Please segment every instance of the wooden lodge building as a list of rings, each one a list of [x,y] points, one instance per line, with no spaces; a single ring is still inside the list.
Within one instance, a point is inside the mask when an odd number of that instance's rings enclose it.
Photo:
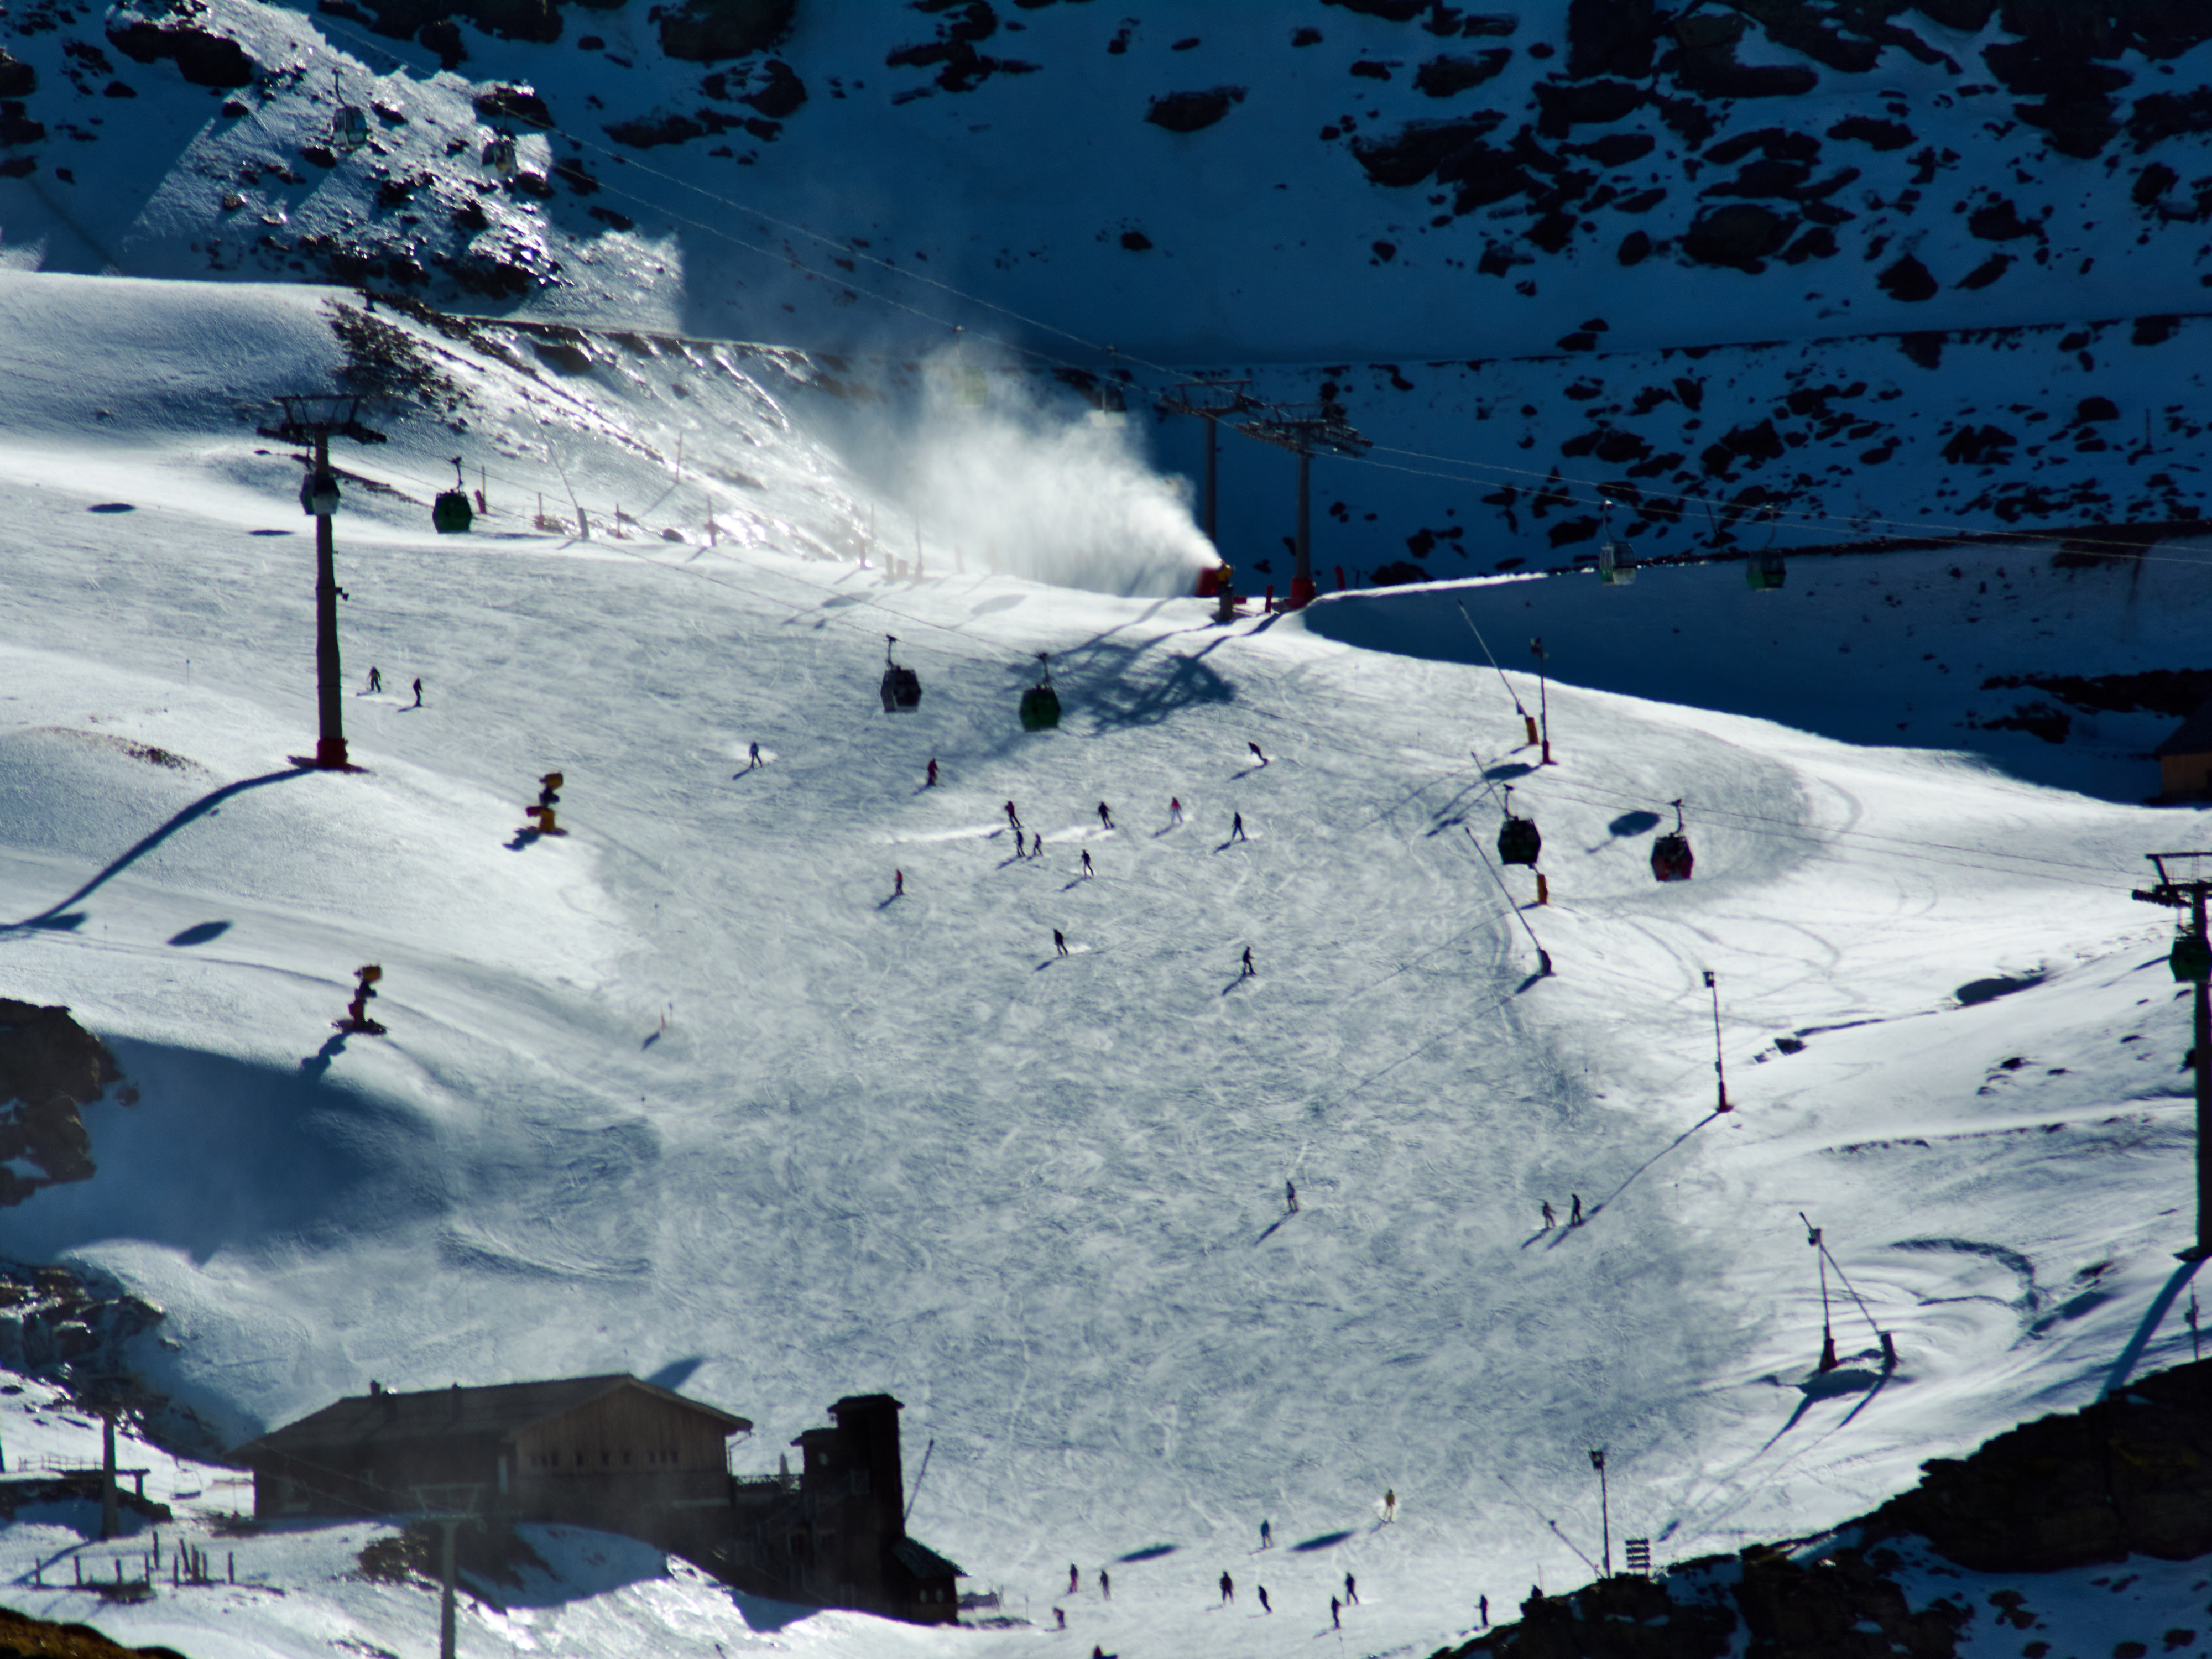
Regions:
[[[623,1534],[688,1559],[748,1593],[929,1623],[954,1622],[959,1568],[906,1535],[897,1401],[887,1395],[846,1397],[830,1408],[835,1425],[800,1435],[805,1465],[798,1475],[735,1476],[729,1472],[727,1442],[750,1431],[750,1422],[626,1374],[411,1393],[371,1388],[236,1449],[232,1459],[253,1471],[257,1519],[356,1518],[440,1508],[471,1508],[495,1521],[562,1523]]]

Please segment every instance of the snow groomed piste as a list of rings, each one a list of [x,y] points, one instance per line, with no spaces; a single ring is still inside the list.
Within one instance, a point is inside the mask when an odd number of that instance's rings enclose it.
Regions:
[[[607,1554],[468,1620],[462,1651],[670,1652],[785,1644],[854,1654],[1032,1642],[1064,1607],[1072,1641],[1128,1655],[1273,1654],[1319,1632],[1349,1571],[1348,1644],[1437,1646],[1539,1583],[1576,1583],[1601,1538],[1590,1449],[1607,1450],[1613,1531],[1670,1560],[1814,1530],[1910,1485],[1919,1462],[2097,1392],[2172,1273],[2190,1202],[2190,1123],[2166,924],[2126,896],[2173,819],[2020,782],[1942,750],[1877,748],[1582,687],[1549,623],[1548,769],[1515,711],[1533,676],[1334,643],[1322,630],[1364,599],[1221,629],[1203,601],[1083,593],[930,557],[919,580],[839,556],[860,506],[763,386],[752,503],[720,544],[534,535],[520,499],[441,537],[419,499],[349,485],[339,536],[350,775],[288,765],[314,726],[311,565],[291,464],[231,412],[336,368],[322,295],[185,290],[113,312],[131,285],[7,276],[0,293],[27,359],[0,398],[10,577],[0,600],[0,875],[7,994],[70,1006],[110,1043],[141,1098],[86,1109],[95,1175],[0,1214],[0,1248],[112,1274],[167,1311],[138,1350],[148,1379],[232,1443],[353,1391],[628,1369],[755,1419],[754,1471],[839,1394],[889,1388],[933,1455],[913,1521],[1029,1626],[939,1634],[746,1606]],[[273,1595],[103,1611],[103,1627],[199,1655],[420,1642],[422,1595],[339,1580],[369,1531],[337,1528],[253,1541]],[[668,452],[660,404],[571,388],[557,416],[535,386],[460,358],[477,431],[550,445],[587,507],[627,496]],[[398,421],[361,476],[443,489],[444,428]],[[1545,907],[1524,870],[1487,872],[1505,786],[1541,825]],[[1801,1210],[1866,1304],[1832,1317],[1839,1367],[1822,1375],[1820,1270]],[[1697,843],[1693,880],[1655,882],[1652,854],[1679,798]],[[376,1036],[331,1031],[362,964],[377,963]],[[532,782],[558,771],[560,839],[516,835]],[[14,1571],[53,1554],[63,1533],[27,1519],[0,1536]],[[927,687],[911,712],[884,711],[883,637]],[[1516,640],[1511,584],[1463,595],[1492,640]],[[1024,729],[1037,651],[1049,651],[1060,724]],[[154,398],[116,397],[122,360],[173,363]],[[188,1509],[234,1505],[215,1473],[176,1465]],[[2188,1351],[2177,1318],[2134,1350],[2144,1367]],[[16,1604],[82,1617],[89,1599],[52,1589]],[[1717,1114],[1712,971],[1732,1112]],[[1270,1593],[1218,1606],[1220,1573]]]

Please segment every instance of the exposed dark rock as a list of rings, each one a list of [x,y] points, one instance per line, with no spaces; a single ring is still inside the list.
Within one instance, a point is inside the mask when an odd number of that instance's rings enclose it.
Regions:
[[[106,1048],[70,1018],[66,1007],[40,1006],[0,997],[0,1204],[15,1205],[45,1185],[88,1179],[94,1173],[89,1139],[76,1109],[99,1100],[123,1076]],[[36,1166],[37,1176],[20,1172],[17,1164]],[[122,1096],[127,1104],[136,1102],[135,1090]]]
[[[1647,100],[1644,88],[1621,81],[1592,81],[1569,83],[1543,82],[1534,88],[1539,110],[1537,131],[1553,138],[1565,137],[1573,125],[1610,123],[1626,118]]]
[[[1819,139],[1784,128],[1769,127],[1736,135],[1705,151],[1705,159],[1717,165],[1733,165],[1756,149],[1766,159],[1811,163],[1817,159],[1820,148]]]
[[[37,77],[33,66],[13,57],[3,48],[0,48],[0,98],[21,99],[31,95],[36,91]]]
[[[2199,88],[2185,93],[2154,93],[2136,100],[2126,124],[2126,131],[2139,150],[2169,137],[2212,131],[2212,88]]]
[[[2074,423],[2098,422],[2118,419],[2119,412],[2116,404],[2103,396],[2094,395],[2079,401],[2074,418]]]
[[[789,118],[807,101],[808,93],[802,81],[790,65],[779,59],[770,59],[760,67],[765,82],[759,89],[744,96],[741,100],[765,117],[779,121]]]
[[[1908,359],[1924,369],[1934,370],[1939,367],[1947,337],[1942,331],[1919,331],[1901,335],[1899,339],[1899,349]]]
[[[1152,99],[1144,119],[1176,133],[1191,133],[1218,124],[1234,105],[1245,100],[1247,88],[1233,86],[1173,93]]]
[[[1937,292],[1938,286],[1933,276],[1917,258],[1908,253],[1882,270],[1877,276],[1878,284],[1894,299],[1903,301],[1914,302],[1928,300]]]
[[[518,85],[495,85],[476,94],[472,104],[477,114],[491,123],[505,119],[518,120],[536,127],[549,128],[553,125],[553,117],[544,100],[531,87]]]
[[[1395,562],[1377,567],[1370,574],[1370,582],[1375,586],[1380,586],[1426,582],[1431,580],[1428,573],[1420,567],[1409,562]]]
[[[2179,317],[2171,314],[2158,314],[2142,317],[2136,320],[2131,333],[2131,343],[2139,345],[2156,345],[2172,337],[2179,326]]]
[[[1324,4],[1337,6],[1357,14],[1376,17],[1396,23],[1408,22],[1429,9],[1430,0],[1322,0]]]
[[[1985,240],[2010,240],[2030,236],[2042,237],[2043,232],[2039,222],[2021,220],[2014,204],[2008,198],[1998,196],[1968,215],[1968,229],[1972,235]]]
[[[47,135],[45,124],[27,117],[21,102],[10,100],[0,104],[0,147],[15,147],[42,141]],[[31,171],[30,167],[9,176],[24,176]]]
[[[1978,33],[1985,27],[1996,9],[1997,0],[1914,0],[1914,9],[1942,26],[1967,33]]]
[[[187,82],[221,88],[250,85],[254,78],[254,62],[235,40],[190,23],[159,27],[143,21],[132,21],[119,27],[111,23],[106,38],[125,55],[143,64],[165,58],[174,60]]]
[[[2131,199],[2139,206],[2149,206],[2156,203],[2179,183],[2179,176],[2172,168],[2162,163],[2154,163],[2140,171],[2130,191]]]
[[[1794,195],[1809,177],[1810,168],[1803,162],[1761,158],[1745,166],[1735,178],[1708,187],[1705,195],[1728,195],[1756,198],[1787,198]]]
[[[713,62],[744,55],[777,45],[787,32],[796,7],[796,0],[687,0],[685,4],[669,8],[659,14],[659,25],[662,49],[668,57],[691,62]]]
[[[1702,212],[1681,238],[1682,252],[1698,264],[1729,266],[1753,273],[1763,268],[1764,259],[1783,249],[1796,222],[1761,205],[1738,203]]]
[[[1126,250],[1134,252],[1149,251],[1154,245],[1151,239],[1140,230],[1132,229],[1123,233],[1120,239],[1120,245]]]
[[[1674,23],[1674,33],[1681,46],[1669,59],[1683,83],[1709,96],[1733,98],[1801,94],[1818,85],[1817,73],[1801,65],[1745,65],[1737,59],[1735,50],[1747,26],[1741,15],[1693,12]]]
[[[591,216],[618,232],[626,232],[635,228],[635,222],[630,216],[613,209],[594,204],[588,210]]]
[[[1960,281],[1957,287],[1971,290],[1984,288],[1995,283],[2014,261],[2012,256],[1995,252]]]
[[[1993,424],[1980,426],[1967,425],[1951,435],[1941,453],[1945,460],[1954,465],[1985,465],[2007,464],[2018,441],[2015,435]]]
[[[441,19],[424,25],[416,35],[420,43],[438,55],[441,68],[449,70],[455,70],[468,56],[459,27],[450,19]]]
[[[1392,78],[1389,65],[1377,60],[1358,60],[1350,66],[1350,73],[1355,76],[1388,82]]]
[[[1575,80],[1607,75],[1638,78],[1650,75],[1660,27],[1654,0],[1571,0],[1567,16],[1568,44],[1567,75]]]
[[[605,131],[617,142],[628,146],[644,149],[684,143],[706,135],[709,129],[699,121],[678,113],[651,120],[637,119],[610,125]]]
[[[1387,139],[1355,138],[1351,147],[1352,155],[1374,183],[1392,187],[1421,184],[1455,156],[1504,153],[1486,151],[1480,141],[1504,119],[1501,112],[1486,112],[1471,118],[1449,121],[1413,121]]]
[[[1834,140],[1854,140],[1866,143],[1879,152],[1904,149],[1917,141],[1910,128],[1900,123],[1854,114],[1826,129],[1826,136]]]
[[[592,359],[572,338],[533,337],[530,342],[533,349],[541,359],[563,374],[573,375],[590,374],[593,367]]]
[[[1564,146],[1566,152],[1584,156],[1601,167],[1610,169],[1627,165],[1650,153],[1657,142],[1648,134],[1634,133],[1606,134],[1585,144]]]
[[[1816,226],[1808,230],[1782,251],[1778,257],[1785,263],[1795,265],[1814,259],[1834,257],[1839,250],[1832,229],[1824,226]]]
[[[124,99],[135,98],[138,95],[135,89],[118,79],[110,81],[103,89],[103,96],[113,99]]]
[[[1652,239],[1644,230],[1638,229],[1629,234],[1620,243],[1615,257],[1622,266],[1632,266],[1640,263],[1650,254],[1653,246]]]
[[[1437,98],[1449,97],[1480,85],[1497,76],[1511,58],[1510,48],[1491,48],[1474,57],[1444,54],[1425,61],[1419,66],[1414,77],[1414,86],[1427,95]]]

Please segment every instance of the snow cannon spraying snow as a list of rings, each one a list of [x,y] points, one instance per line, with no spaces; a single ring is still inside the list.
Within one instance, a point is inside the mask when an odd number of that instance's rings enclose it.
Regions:
[[[559,799],[558,792],[564,781],[563,774],[553,772],[543,775],[538,799],[535,805],[526,808],[526,816],[535,820],[534,825],[527,827],[538,834],[549,836],[563,836],[569,833],[557,823],[556,808]]]
[[[376,1035],[384,1035],[387,1028],[368,1016],[367,1004],[378,994],[374,988],[382,976],[380,965],[368,964],[356,969],[356,986],[345,1018],[333,1023],[334,1028],[343,1032]]]
[[[896,663],[890,648],[896,644],[896,635],[887,635],[886,665],[880,686],[881,701],[886,714],[915,712],[918,708],[922,695],[922,686],[915,672]]]
[[[1682,800],[1677,799],[1669,803],[1676,811],[1677,823],[1674,830],[1662,836],[1655,842],[1650,859],[1651,868],[1656,879],[1662,883],[1691,880],[1694,866],[1694,856],[1684,830]]]
[[[1051,681],[1048,653],[1041,652],[1037,653],[1041,676],[1038,683],[1024,691],[1020,701],[1019,718],[1024,730],[1033,732],[1057,727],[1061,716],[1060,702]]]

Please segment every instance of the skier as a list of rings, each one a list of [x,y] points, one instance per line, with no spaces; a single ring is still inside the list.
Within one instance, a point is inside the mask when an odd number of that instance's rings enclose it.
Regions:
[[[1017,836],[1017,860],[1024,857],[1024,832],[1018,828],[1015,832]]]
[[[1582,1202],[1578,1194],[1571,1194],[1571,1210],[1569,1226],[1579,1226],[1584,1222]]]
[[[1171,827],[1180,826],[1184,819],[1179,798],[1171,798],[1170,810]]]
[[[894,896],[903,896],[903,877],[902,869],[895,869],[895,887]]]
[[[1387,1522],[1395,1522],[1397,1502],[1394,1489],[1386,1489],[1384,1503],[1384,1517]]]
[[[1272,1607],[1264,1585],[1256,1586],[1258,1597],[1264,1613],[1272,1613]]]
[[[1272,1547],[1272,1528],[1270,1520],[1263,1518],[1260,1527],[1261,1547],[1264,1549]]]
[[[1233,1601],[1234,1593],[1233,1582],[1229,1573],[1224,1570],[1219,1580],[1219,1588],[1222,1604],[1226,1605]]]
[[[1287,1208],[1288,1213],[1298,1213],[1299,1205],[1297,1189],[1293,1182],[1286,1179],[1285,1188]]]
[[[939,762],[933,757],[927,762],[926,787],[933,787],[937,786],[939,775]]]
[[[1054,1611],[1057,1624],[1057,1629],[1063,1631],[1066,1628],[1066,1614],[1064,1608],[1055,1606]]]
[[[1479,1614],[1480,1627],[1487,1629],[1489,1624],[1486,1594],[1479,1597]]]
[[[1109,805],[1102,801],[1097,809],[1104,830],[1110,832],[1114,827]]]
[[[1249,945],[1243,952],[1240,978],[1255,976],[1256,969],[1253,962],[1251,950]]]
[[[749,742],[749,758],[747,770],[755,769],[762,764],[760,749],[757,741]]]
[[[1345,1600],[1347,1605],[1358,1605],[1359,1601],[1356,1589],[1356,1580],[1351,1572],[1347,1571],[1345,1580]]]
[[[1340,1610],[1341,1605],[1337,1596],[1332,1595],[1329,1603],[1331,1611],[1333,1628],[1340,1629]]]
[[[1005,810],[1010,826],[1018,830],[1022,826],[1013,802],[1010,799],[1005,805]]]
[[[380,693],[383,689],[380,669],[373,665],[368,673],[368,690],[371,694]]]
[[[1232,829],[1230,839],[1233,841],[1243,841],[1247,839],[1240,812],[1232,812]]]
[[[1110,1577],[1109,1571],[1102,1567],[1099,1575],[1099,1585],[1102,1596],[1104,1600],[1111,1601]]]
[[[1093,873],[1092,859],[1086,848],[1081,854],[1082,877],[1086,879],[1090,878]]]
[[[1054,928],[1053,933],[1057,955],[1063,957],[1070,954],[1067,945],[1060,930]]]
[[[1079,1573],[1076,1565],[1071,1564],[1069,1570],[1069,1595],[1079,1593]]]
[[[412,688],[415,700],[413,707],[419,708],[422,705],[423,691],[422,680],[418,677],[413,680]]]
[[[1541,1205],[1541,1210],[1543,1224],[1541,1231],[1547,1232],[1554,1229],[1557,1224],[1555,1212],[1547,1200]]]
[[[1248,747],[1262,768],[1269,764],[1268,759],[1256,742],[1248,742]]]

